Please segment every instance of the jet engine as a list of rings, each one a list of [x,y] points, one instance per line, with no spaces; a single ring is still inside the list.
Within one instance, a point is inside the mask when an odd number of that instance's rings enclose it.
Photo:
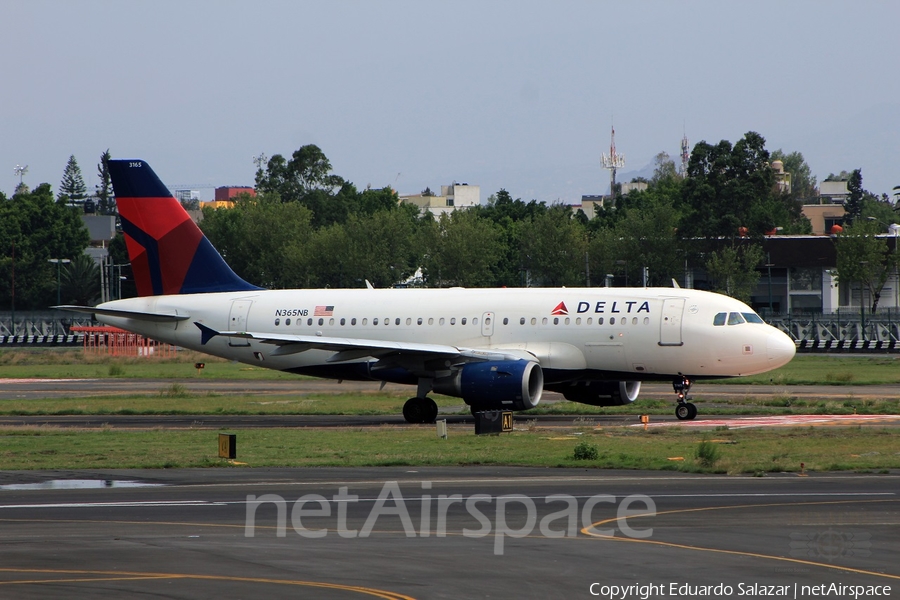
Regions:
[[[462,398],[467,404],[480,410],[504,409],[509,410],[527,410],[533,408],[539,404],[543,389],[543,373],[538,362],[524,360],[484,362],[466,364],[452,376],[434,380],[433,387],[435,392]]]
[[[641,385],[641,381],[593,381],[586,385],[577,385],[554,390],[562,393],[567,400],[595,406],[614,406],[630,404],[638,398]]]

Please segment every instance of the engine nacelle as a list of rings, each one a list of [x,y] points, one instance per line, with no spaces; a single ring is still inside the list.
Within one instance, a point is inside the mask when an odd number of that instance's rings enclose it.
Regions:
[[[559,390],[567,400],[595,406],[616,406],[629,404],[638,399],[641,385],[641,381],[605,381],[599,382],[595,381],[583,386],[574,386]]]
[[[432,385],[435,392],[462,398],[469,405],[484,409],[528,410],[539,404],[543,390],[543,373],[538,362],[523,360],[491,362],[469,363],[458,370],[453,376],[435,380]]]

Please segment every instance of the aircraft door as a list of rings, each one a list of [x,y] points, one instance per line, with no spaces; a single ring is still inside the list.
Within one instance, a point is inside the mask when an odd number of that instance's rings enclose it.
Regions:
[[[685,298],[669,298],[664,299],[663,310],[660,319],[660,346],[679,346],[683,345],[682,334],[682,319],[685,302]]]
[[[493,335],[494,321],[494,316],[495,316],[493,312],[485,312],[482,316],[482,335],[486,337],[490,337]]]
[[[237,300],[232,302],[232,306],[230,311],[228,327],[229,331],[238,331],[242,332],[247,330],[247,322],[252,301],[248,300]],[[229,338],[229,345],[233,347],[246,346],[250,345],[249,340],[234,338]]]

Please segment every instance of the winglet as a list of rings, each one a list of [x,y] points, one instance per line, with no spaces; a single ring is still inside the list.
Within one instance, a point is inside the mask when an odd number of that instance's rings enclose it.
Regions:
[[[194,322],[195,325],[200,329],[201,333],[201,345],[206,345],[208,341],[219,334],[219,332],[213,329],[206,326],[199,322]]]

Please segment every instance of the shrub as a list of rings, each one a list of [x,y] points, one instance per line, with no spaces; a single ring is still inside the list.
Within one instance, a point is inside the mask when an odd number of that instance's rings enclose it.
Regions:
[[[712,467],[721,457],[720,449],[715,443],[705,440],[698,445],[696,452],[696,457],[700,464],[706,467]]]
[[[575,446],[573,455],[575,460],[596,460],[598,457],[598,450],[596,446],[587,442],[587,441],[582,440]]]

